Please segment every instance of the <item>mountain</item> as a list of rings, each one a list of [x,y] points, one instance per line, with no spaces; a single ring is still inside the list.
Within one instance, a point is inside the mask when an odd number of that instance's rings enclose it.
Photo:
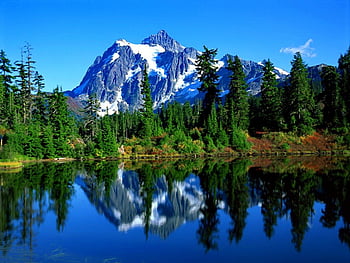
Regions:
[[[201,85],[197,78],[195,63],[197,56],[200,52],[193,48],[183,46],[162,30],[156,34],[148,37],[139,44],[134,44],[122,39],[116,41],[111,47],[106,50],[102,56],[98,56],[89,68],[79,86],[66,94],[83,104],[90,96],[94,94],[100,102],[101,108],[100,115],[109,114],[116,112],[129,110],[131,111],[138,110],[142,104],[140,85],[143,66],[147,66],[154,104],[154,110],[162,105],[175,100],[181,102],[189,101],[193,103],[196,99],[202,97],[197,88]],[[247,77],[248,91],[254,95],[258,94],[260,90],[263,64],[250,61],[241,60]],[[230,55],[227,55],[217,62],[219,79],[219,88],[222,89],[222,97],[227,93],[230,72],[225,68]],[[278,79],[284,80],[289,73],[277,68],[275,70]]]

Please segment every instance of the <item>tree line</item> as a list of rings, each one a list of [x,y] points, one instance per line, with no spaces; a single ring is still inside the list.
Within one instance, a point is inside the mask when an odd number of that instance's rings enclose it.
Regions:
[[[241,61],[238,56],[230,57],[227,68],[231,73],[227,96],[222,97],[218,84],[217,49],[209,49],[204,46],[204,51],[196,58],[197,77],[201,83],[199,90],[203,98],[192,105],[188,102],[181,104],[177,102],[169,103],[154,111],[146,64],[142,71],[141,91],[143,103],[139,111],[131,112],[121,112],[100,117],[98,113],[100,106],[95,95],[91,95],[85,105],[79,118],[68,110],[67,100],[60,87],[54,88],[52,92],[43,92],[45,86],[43,77],[36,69],[32,54],[32,47],[27,43],[21,51],[21,59],[12,64],[2,49],[0,53],[0,154],[2,159],[12,159],[21,156],[26,156],[40,159],[45,158],[70,157],[114,157],[120,154],[182,154],[193,153],[242,151],[250,149],[251,145],[247,140],[248,133],[253,137],[256,131],[271,132],[291,132],[299,136],[309,134],[318,129],[334,133],[346,135],[349,127],[350,117],[350,49],[338,59],[338,67],[323,65],[321,75],[321,90],[313,89],[308,74],[307,66],[300,53],[296,53],[291,63],[291,73],[282,85],[277,83],[273,64],[270,60],[264,61],[261,96],[250,96],[247,92],[247,85]]]

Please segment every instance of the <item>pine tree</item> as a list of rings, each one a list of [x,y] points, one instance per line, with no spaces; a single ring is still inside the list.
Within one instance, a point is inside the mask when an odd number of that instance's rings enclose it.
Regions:
[[[291,62],[292,66],[290,77],[290,83],[287,88],[286,95],[286,100],[285,104],[286,108],[286,115],[288,119],[289,128],[296,132],[300,135],[309,133],[312,131],[315,121],[312,116],[313,112],[315,108],[315,104],[312,91],[309,82],[307,68],[302,59],[301,55],[298,51],[294,56],[294,60]]]
[[[232,125],[240,129],[246,130],[249,125],[249,105],[248,100],[247,85],[245,81],[245,76],[241,62],[237,55],[232,62],[231,58],[228,62],[228,66],[227,69],[232,72],[230,77],[229,92],[226,99],[226,106],[228,117],[228,127]]]
[[[198,74],[201,85],[198,89],[199,91],[205,93],[203,101],[202,110],[199,122],[201,126],[206,122],[212,110],[212,105],[217,105],[219,101],[219,94],[220,90],[217,87],[218,76],[216,72],[217,72],[217,65],[216,67],[217,60],[214,58],[217,54],[217,49],[209,49],[204,45],[204,52],[197,57],[196,64],[197,74]]]
[[[5,125],[6,106],[6,91],[2,75],[0,75],[0,125]]]
[[[335,67],[331,66],[327,66],[322,69],[321,76],[322,80],[322,84],[324,91],[325,97],[323,113],[323,118],[324,126],[329,128],[344,127],[344,120],[342,112],[344,107],[340,94],[339,83],[339,75]]]
[[[61,156],[66,157],[70,155],[70,151],[71,149],[68,143],[70,139],[75,133],[73,127],[71,118],[68,110],[68,106],[66,100],[66,98],[62,92],[62,88],[56,87],[53,91],[53,93],[49,96],[48,100],[49,108],[49,121],[52,127],[53,131],[54,147],[56,151],[55,154],[57,156]]]
[[[192,129],[194,123],[193,116],[192,108],[189,102],[187,100],[183,106],[184,121],[184,125],[185,125],[187,131],[191,129]]]
[[[33,122],[28,125],[27,126],[26,142],[24,145],[24,151],[25,155],[37,158],[38,159],[42,159],[43,157],[43,147],[40,136],[41,135],[40,124],[37,122]]]
[[[263,69],[264,75],[262,79],[261,92],[261,106],[262,118],[264,121],[264,125],[265,129],[269,130],[276,131],[280,130],[282,122],[282,108],[280,95],[277,86],[276,76],[274,72],[273,73],[274,68],[272,63],[269,59],[265,64]]]
[[[45,93],[42,92],[42,89],[45,87],[44,80],[43,76],[36,72],[34,78],[34,85],[37,92],[33,100],[33,116],[34,120],[39,121],[43,125],[47,125],[48,121],[48,117],[47,100]]]
[[[100,107],[99,101],[97,100],[96,95],[97,94],[94,94],[90,95],[83,110],[84,114],[84,128],[83,132],[85,139],[92,142],[97,134],[98,132],[98,111]]]
[[[8,59],[4,50],[0,50],[0,74],[3,78],[3,82],[6,90],[6,93],[9,93],[13,87],[13,80],[14,78],[12,74],[13,70],[13,68],[9,59]]]
[[[34,90],[33,80],[34,76],[34,69],[35,69],[34,65],[36,62],[32,60],[32,50],[31,46],[27,43],[22,50],[21,55],[21,60],[16,62],[17,69],[16,69],[18,73],[17,78],[17,83],[20,88],[20,99],[22,103],[21,108],[22,117],[25,124],[30,121],[32,116],[33,102],[32,97],[32,93]]]
[[[342,96],[345,102],[346,109],[346,118],[348,125],[350,122],[350,102],[349,104],[350,98],[350,47],[347,52],[343,55],[341,55],[338,61],[338,67],[340,71],[341,75],[340,88],[342,92]]]
[[[141,133],[142,137],[146,139],[150,139],[153,134],[152,133],[152,129],[154,117],[153,108],[153,101],[151,95],[151,90],[149,81],[148,76],[146,64],[143,70],[143,78],[141,82],[141,92],[143,100],[143,103],[141,111],[141,122],[142,120],[141,129]]]
[[[217,111],[215,106],[216,105],[212,104],[210,115],[208,117],[205,125],[207,130],[206,133],[208,135],[213,139],[216,140],[217,136],[218,136],[219,126],[217,115]]]
[[[42,145],[43,149],[42,151],[43,157],[44,158],[50,159],[55,157],[55,151],[54,144],[53,131],[51,125],[47,125],[42,127],[41,140]]]
[[[249,131],[253,133],[257,131],[261,131],[263,129],[264,123],[264,119],[262,118],[261,101],[261,96],[250,96],[248,100],[249,104],[249,121],[250,119]]]
[[[112,128],[111,116],[107,115],[101,119],[101,127],[100,131],[102,136],[100,144],[100,148],[105,156],[112,157],[112,156],[116,156],[118,152],[118,150],[115,133],[114,132]]]

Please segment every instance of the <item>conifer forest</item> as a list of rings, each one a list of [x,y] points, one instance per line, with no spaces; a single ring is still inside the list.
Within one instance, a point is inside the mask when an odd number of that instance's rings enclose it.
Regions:
[[[4,50],[0,50],[0,159],[9,160],[68,158],[110,158],[139,156],[172,156],[230,154],[272,154],[278,152],[291,155],[296,152],[315,153],[331,153],[335,151],[347,153],[350,147],[350,49],[338,58],[338,66],[322,66],[320,89],[313,87],[308,76],[307,67],[300,53],[296,53],[291,63],[291,70],[287,80],[283,85],[279,85],[273,72],[274,66],[270,59],[264,62],[261,92],[258,96],[249,96],[241,62],[238,56],[231,57],[227,68],[230,72],[229,94],[221,96],[217,84],[218,80],[216,58],[217,50],[205,47],[196,60],[197,76],[201,83],[199,91],[204,97],[193,104],[173,102],[156,109],[151,108],[153,104],[146,66],[144,68],[140,85],[142,90],[143,104],[139,111],[130,112],[126,111],[103,116],[98,116],[99,102],[93,94],[78,113],[71,110],[61,87],[54,87],[50,93],[43,76],[37,71],[32,53],[32,47],[27,43],[19,54],[20,59],[14,62],[9,60]]]

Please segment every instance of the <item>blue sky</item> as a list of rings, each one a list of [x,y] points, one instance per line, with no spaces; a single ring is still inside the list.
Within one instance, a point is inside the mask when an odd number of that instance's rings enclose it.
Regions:
[[[96,56],[101,55],[116,40],[122,38],[134,43],[139,43],[145,38],[163,29],[184,46],[192,46],[202,51],[204,44],[209,48],[218,48],[218,59],[227,53],[258,62],[268,58],[278,67],[289,70],[294,51],[302,51],[305,62],[310,66],[322,63],[337,65],[338,57],[347,51],[350,45],[350,0],[250,0],[244,1],[222,0],[211,1],[205,0],[179,0],[175,1],[159,0],[131,0],[127,1],[109,0],[0,0],[0,49],[4,49],[12,62],[19,59],[21,49],[27,42],[31,44],[38,71],[44,76],[47,90],[51,90],[58,85],[69,91],[79,84],[88,68],[93,62]]]

